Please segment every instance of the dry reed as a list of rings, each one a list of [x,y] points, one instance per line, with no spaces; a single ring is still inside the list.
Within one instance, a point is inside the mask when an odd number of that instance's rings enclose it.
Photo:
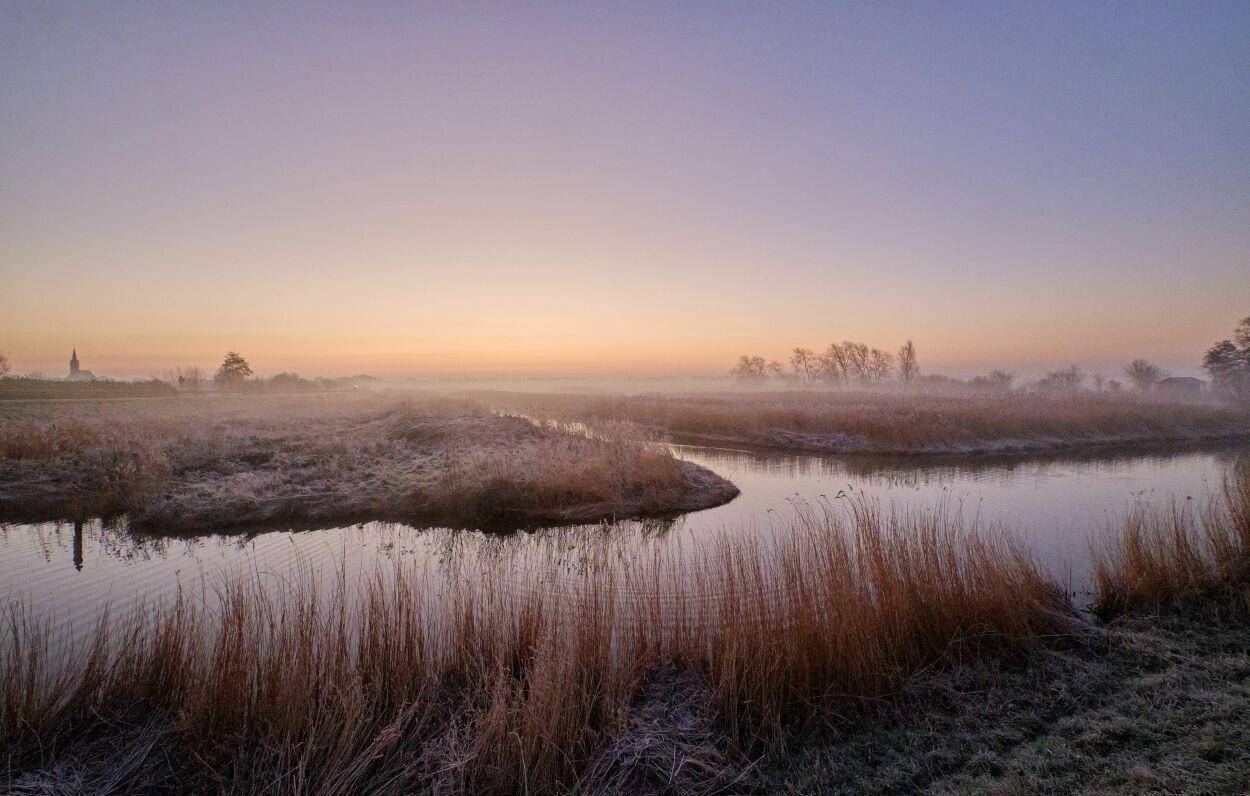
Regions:
[[[803,392],[723,393],[657,396],[479,393],[479,399],[496,408],[567,421],[626,421],[684,440],[740,444],[768,448],[829,453],[921,454],[942,453],[1000,453],[1163,442],[1192,442],[1250,436],[1250,414],[1244,409],[1153,401],[1103,394],[1050,395],[1021,393],[950,395],[909,392]]]
[[[16,787],[107,778],[125,789],[161,784],[188,790],[343,793],[417,791],[507,793],[621,787],[710,791],[731,786],[742,770],[725,762],[776,748],[801,729],[868,715],[919,673],[957,663],[1023,655],[1044,637],[1074,627],[1055,589],[1009,539],[944,510],[900,514],[862,503],[809,506],[797,512],[792,526],[765,537],[726,536],[693,552],[664,547],[623,567],[610,545],[576,549],[577,566],[560,556],[537,560],[495,555],[470,560],[440,589],[432,589],[422,570],[401,566],[352,589],[343,575],[326,585],[310,574],[273,587],[256,573],[224,584],[212,610],[185,597],[162,606],[102,620],[97,631],[65,645],[23,605],[11,605],[0,655],[0,748]],[[158,734],[161,765],[136,761],[122,772],[106,753],[109,738],[148,736]],[[641,717],[681,716],[658,724]]]
[[[1122,525],[1111,529],[1094,543],[1095,573],[1098,596],[1093,609],[1105,619],[1135,610],[1226,602],[1224,598],[1245,599],[1250,582],[1250,473],[1244,472],[1225,478],[1221,493],[1196,506],[1191,501],[1175,502],[1163,509],[1140,507],[1133,510]]]

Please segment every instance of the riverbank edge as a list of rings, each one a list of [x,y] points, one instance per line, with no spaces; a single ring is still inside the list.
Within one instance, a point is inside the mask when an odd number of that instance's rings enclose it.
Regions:
[[[627,496],[617,501],[573,504],[544,511],[516,510],[487,506],[467,513],[405,512],[342,510],[334,494],[320,495],[317,501],[292,501],[287,511],[262,516],[225,519],[215,512],[184,514],[175,523],[135,520],[130,526],[139,531],[179,534],[191,530],[226,532],[241,529],[293,527],[312,528],[377,521],[404,523],[416,527],[431,526],[498,531],[629,520],[671,519],[686,513],[727,504],[741,493],[736,485],[706,467],[687,461],[677,462],[683,477],[680,485],[645,497]],[[115,504],[111,495],[82,494],[69,496],[32,490],[23,493],[10,487],[0,493],[0,523],[7,524],[87,520],[99,517],[112,518],[128,516],[113,509]]]
[[[1244,593],[1178,609],[1134,611],[1101,625],[1091,623],[1083,634],[1056,639],[1032,653],[1022,666],[987,665],[963,667],[912,682],[902,703],[884,708],[876,721],[801,740],[753,773],[751,788],[757,792],[798,794],[975,793],[1041,793],[1244,792],[1250,777],[1250,653],[1250,613]]]
[[[944,444],[919,446],[893,446],[877,444],[847,435],[802,434],[779,429],[763,435],[702,434],[653,428],[654,433],[663,434],[672,444],[714,447],[734,446],[752,452],[844,456],[884,456],[901,458],[1027,456],[1055,453],[1113,453],[1121,451],[1132,453],[1153,449],[1161,452],[1210,445],[1250,442],[1250,429],[1238,429],[1217,433],[1199,433],[1184,435],[1115,435],[1090,439],[1043,438],[987,440],[981,443]]]

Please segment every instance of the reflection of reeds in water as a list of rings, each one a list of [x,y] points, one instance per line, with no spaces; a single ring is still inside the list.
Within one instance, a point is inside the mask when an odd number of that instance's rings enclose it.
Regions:
[[[160,733],[162,758],[183,786],[352,792],[395,788],[507,792],[620,778],[620,766],[658,766],[653,757],[623,754],[636,712],[678,694],[695,722],[709,723],[730,749],[747,750],[781,739],[783,731],[865,711],[923,669],[1021,653],[1043,636],[1070,627],[1055,590],[1009,539],[941,510],[897,515],[863,501],[845,508],[816,505],[798,509],[789,532],[754,538],[727,535],[692,552],[655,545],[622,562],[622,546],[566,537],[520,557],[507,543],[447,552],[450,574],[434,589],[427,569],[401,564],[351,588],[345,572],[327,582],[310,575],[278,583],[257,573],[221,584],[213,612],[186,597],[103,624],[91,642],[60,642],[22,606],[11,605],[0,654],[0,741],[16,771],[48,770],[67,754],[88,755],[127,727]],[[704,771],[713,785],[719,775],[709,758],[699,758],[686,773]],[[663,740],[677,750],[691,742],[676,725]],[[114,770],[123,783],[151,768],[135,763],[130,772]]]

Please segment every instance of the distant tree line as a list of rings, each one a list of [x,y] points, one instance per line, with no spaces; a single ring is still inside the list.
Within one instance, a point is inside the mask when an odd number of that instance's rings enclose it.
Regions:
[[[163,380],[185,391],[208,390],[210,383],[214,389],[227,390],[295,392],[322,391],[345,389],[363,385],[377,379],[367,375],[333,378],[304,378],[293,372],[282,372],[267,378],[257,377],[248,361],[239,352],[229,351],[210,380],[199,367],[189,366],[166,371]]]
[[[738,379],[749,382],[763,381],[771,377],[786,379],[802,383],[815,383],[880,385],[894,374],[904,383],[912,383],[920,375],[915,346],[909,339],[895,354],[854,341],[832,343],[821,353],[801,346],[792,349],[787,365],[756,355],[742,355],[730,373]]]
[[[810,348],[794,347],[785,363],[756,355],[742,355],[730,373],[742,382],[757,383],[778,379],[801,384],[825,384],[831,386],[879,386],[888,382],[910,385],[917,384],[927,389],[992,393],[1003,393],[1018,389],[1054,394],[1073,393],[1091,388],[1096,392],[1120,393],[1126,391],[1126,385],[1136,393],[1147,395],[1161,391],[1165,383],[1171,380],[1163,369],[1144,358],[1135,358],[1123,366],[1123,381],[1098,374],[1089,376],[1076,364],[1046,373],[1039,378],[1017,385],[1016,375],[1002,370],[994,370],[966,381],[938,374],[921,375],[915,344],[909,339],[894,353],[850,340],[831,344],[819,353]],[[1231,338],[1217,342],[1203,355],[1202,366],[1210,377],[1212,392],[1226,400],[1250,404],[1250,316],[1237,325]]]

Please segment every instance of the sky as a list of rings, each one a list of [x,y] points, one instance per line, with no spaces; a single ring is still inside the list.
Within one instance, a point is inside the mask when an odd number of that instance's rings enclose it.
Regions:
[[[915,339],[923,371],[968,375],[998,366],[1024,373],[1075,363],[1100,372],[1142,355],[1178,373],[1195,373],[1203,350],[1250,313],[1250,3],[338,3],[22,2],[0,3],[0,344],[18,372],[62,373],[72,347],[96,374],[138,378],[176,366],[213,367],[227,350],[240,350],[260,373],[293,370],[305,375],[467,373],[723,374],[743,352],[782,359],[791,348],[851,339],[890,349]]]

